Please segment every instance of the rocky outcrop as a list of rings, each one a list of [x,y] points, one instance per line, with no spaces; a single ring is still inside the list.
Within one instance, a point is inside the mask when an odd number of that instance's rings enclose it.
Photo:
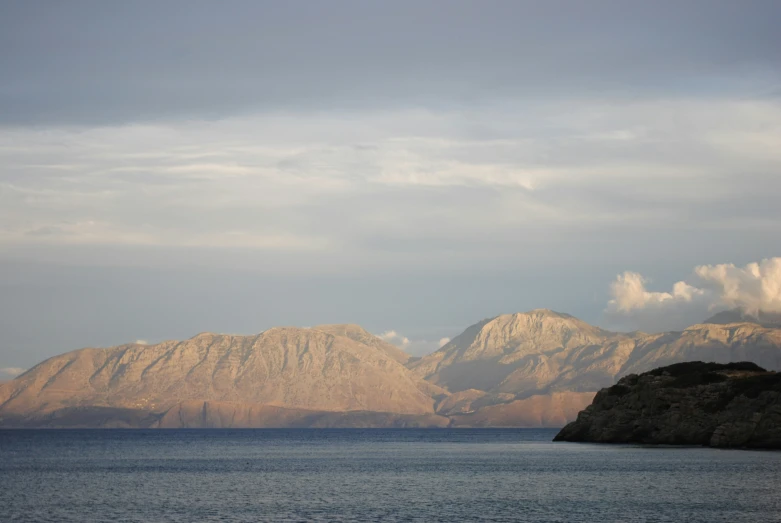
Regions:
[[[686,362],[659,368],[639,375],[633,374],[624,377],[615,385],[600,391],[589,406],[578,415],[577,420],[565,426],[555,437],[556,441],[615,443],[633,443],[781,449],[781,373],[769,372],[750,362],[723,364],[696,362]]]

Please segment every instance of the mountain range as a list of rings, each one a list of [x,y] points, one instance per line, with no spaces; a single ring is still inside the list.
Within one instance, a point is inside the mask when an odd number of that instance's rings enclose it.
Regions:
[[[620,377],[683,361],[698,360],[717,362],[750,361],[770,370],[781,370],[781,328],[772,322],[737,314],[722,314],[681,331],[652,334],[611,332],[595,327],[567,314],[541,309],[521,313],[503,315],[477,322],[434,353],[417,359],[356,325],[324,325],[310,328],[278,327],[250,337],[203,333],[185,341],[169,341],[153,345],[128,344],[110,348],[86,348],[49,358],[13,380],[0,385],[0,427],[329,427],[564,426],[589,404],[598,390],[614,384]]]

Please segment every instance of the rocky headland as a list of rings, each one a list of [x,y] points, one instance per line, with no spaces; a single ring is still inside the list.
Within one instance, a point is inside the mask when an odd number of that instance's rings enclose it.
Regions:
[[[746,362],[722,364],[697,362],[680,363],[658,368],[641,374],[630,374],[620,379],[617,384],[599,391],[590,406],[581,412],[575,421],[567,425],[557,434],[554,441],[686,445],[697,445],[728,448],[750,448],[781,449],[781,373],[767,371],[754,363]]]

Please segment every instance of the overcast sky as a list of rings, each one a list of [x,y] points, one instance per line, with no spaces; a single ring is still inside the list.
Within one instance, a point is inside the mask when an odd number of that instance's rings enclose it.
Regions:
[[[719,307],[760,305],[773,310],[781,277],[781,169],[781,1],[720,1],[374,2],[45,2],[29,0],[0,3],[0,368],[26,368],[46,357],[75,348],[189,337],[203,330],[248,334],[276,326],[353,321],[422,353],[485,317],[543,307],[568,312],[590,322],[617,329],[674,329]]]

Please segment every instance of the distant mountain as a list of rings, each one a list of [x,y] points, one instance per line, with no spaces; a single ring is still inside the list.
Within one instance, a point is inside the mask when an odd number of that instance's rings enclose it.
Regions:
[[[330,326],[312,329],[274,328],[256,336],[233,336],[204,333],[183,342],[166,342],[155,345],[130,344],[109,349],[84,349],[51,358],[0,387],[0,424],[43,425],[226,426],[331,424],[331,418],[351,423],[351,416],[356,417],[359,425],[370,424],[371,413],[377,413],[384,425],[447,425],[447,420],[434,415],[432,394],[440,390],[416,378],[399,361],[399,351],[355,326]]]
[[[762,311],[752,315],[739,308],[720,312],[702,322],[708,324],[754,323],[767,327],[781,327],[781,314],[777,313],[769,313]]]
[[[683,361],[700,360],[724,363],[735,361],[751,361],[771,370],[781,370],[781,330],[750,323],[695,325],[683,331],[658,334],[609,332],[592,326],[571,316],[544,309],[523,313],[499,316],[474,324],[435,353],[407,365],[417,376],[449,390],[453,394],[437,404],[437,413],[480,421],[482,425],[506,424],[508,409],[520,409],[518,402],[532,400],[542,402],[557,398],[556,404],[572,406],[560,412],[568,417],[589,404],[595,392],[616,382],[620,377]]]
[[[544,308],[522,313],[502,315],[474,324],[433,354],[416,359],[356,325],[326,325],[310,328],[274,328],[255,336],[201,334],[189,340],[151,345],[125,345],[108,349],[84,349],[53,357],[0,387],[0,426],[245,427],[298,426],[562,426],[590,403],[596,392],[630,373],[638,374],[663,365],[693,360],[716,362],[750,361],[770,370],[781,370],[781,329],[720,316],[713,322],[691,326],[683,331],[657,334],[611,332],[590,325],[574,317]]]
[[[573,357],[580,359],[580,368],[586,367],[584,359],[595,359],[606,350],[610,352],[621,351],[621,342],[628,336],[601,330],[571,316],[544,309],[539,309],[524,313],[502,315],[473,325],[436,352],[408,365],[416,375],[455,392],[471,389],[512,394],[545,390],[558,378],[564,366],[571,364]],[[593,350],[584,355],[577,348],[603,346],[609,340],[617,342],[596,355]],[[616,369],[607,368],[604,373],[604,379],[612,380]],[[578,387],[574,385],[569,388],[574,390]],[[588,384],[585,390],[592,390]]]

